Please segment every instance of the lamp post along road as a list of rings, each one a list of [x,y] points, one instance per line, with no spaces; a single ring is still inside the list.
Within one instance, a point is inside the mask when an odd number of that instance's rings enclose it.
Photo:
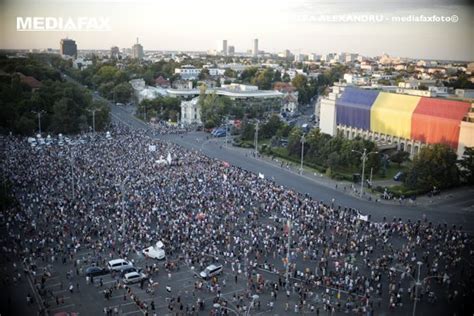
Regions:
[[[412,316],[415,316],[416,314],[416,309],[418,298],[418,288],[420,284],[421,286],[420,279],[420,271],[422,263],[423,262],[419,261],[417,263],[418,267],[417,280],[416,279],[415,289],[415,293],[413,309]]]
[[[419,261],[417,261],[418,269],[417,274],[417,278],[415,279],[411,274],[406,271],[401,270],[394,268],[396,267],[391,267],[390,270],[394,272],[397,271],[406,275],[407,275],[414,281],[415,285],[414,300],[412,312],[412,316],[416,316],[416,310],[418,298],[418,288],[426,281],[433,278],[437,278],[444,279],[444,276],[440,275],[436,275],[428,276],[421,280],[420,279],[421,265],[422,267],[423,262]]]
[[[300,174],[303,174],[303,167],[304,151],[305,136],[306,135],[302,134],[301,139],[301,161],[300,170]]]
[[[95,114],[97,110],[98,109],[91,109],[93,110],[88,110],[91,114],[92,112],[92,119],[93,131],[94,135],[96,131],[95,122]]]
[[[365,147],[363,151],[364,152],[356,151],[358,150],[353,150],[351,151],[357,153],[361,154],[362,165],[362,169],[361,184],[360,197],[364,196],[363,195],[365,172],[365,164],[367,159],[370,154],[378,154],[378,151],[372,152],[367,153],[367,151]]]
[[[258,137],[259,125],[259,121],[256,122],[255,133],[255,155],[258,156]]]
[[[73,201],[75,198],[75,183],[73,169],[73,158],[74,160],[73,154],[73,150],[71,146],[70,149],[70,166],[72,189],[72,195]]]
[[[41,134],[41,115],[47,112],[44,111],[42,110],[40,111],[33,111],[31,112],[37,114],[38,120],[38,129],[40,136]]]
[[[225,120],[225,148],[227,148],[228,140],[228,118],[226,115]]]
[[[287,221],[288,231],[287,250],[286,275],[286,286],[288,289],[289,285],[289,267],[290,263],[291,239],[291,220],[289,220]]]

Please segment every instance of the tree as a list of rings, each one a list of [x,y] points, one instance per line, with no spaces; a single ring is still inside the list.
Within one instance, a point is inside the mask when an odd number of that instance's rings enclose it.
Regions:
[[[91,106],[89,110],[95,110],[95,127],[96,131],[100,131],[103,130],[107,127],[110,122],[110,108],[107,102],[103,100],[95,100]],[[88,120],[89,124],[92,128],[93,120],[93,116],[92,112],[89,111],[88,116]]]
[[[222,122],[225,116],[230,114],[234,105],[232,100],[225,96],[219,96],[214,93],[206,95],[201,94],[198,102],[199,102],[201,109],[201,118],[206,128],[212,128],[220,125]]]
[[[390,161],[391,161],[398,164],[399,168],[403,162],[407,161],[409,157],[409,153],[405,151],[397,151],[390,156]]]
[[[461,175],[464,182],[469,185],[474,185],[474,147],[466,147],[462,158],[459,162]]]
[[[302,131],[299,127],[294,127],[290,133],[288,137],[288,147],[287,145],[288,154],[299,157],[301,154],[301,141]]]
[[[255,136],[255,125],[251,123],[247,120],[245,120],[242,122],[241,131],[241,139],[244,140],[248,141],[253,140]]]
[[[209,78],[210,76],[210,74],[209,69],[205,68],[203,68],[198,76],[198,79],[201,80],[205,80]]]
[[[229,68],[226,68],[225,73],[224,71],[224,76],[227,77],[234,78],[238,75],[236,73],[233,69]]]
[[[267,90],[271,89],[274,75],[274,73],[273,69],[269,68],[265,68],[264,70],[258,72],[254,78],[251,80],[252,84],[257,85],[260,90]]]
[[[129,102],[133,92],[133,89],[130,83],[126,82],[122,83],[115,86],[112,93],[113,93],[113,97],[115,101],[116,102],[125,103]]]
[[[80,129],[83,112],[76,102],[69,98],[63,97],[55,103],[53,107],[54,111],[52,123],[52,127],[55,133],[60,133],[71,134],[79,132]]]
[[[278,115],[272,115],[268,121],[264,124],[261,127],[261,131],[260,129],[259,135],[261,135],[262,139],[268,139],[275,135],[279,129],[280,129],[283,124]]]
[[[419,153],[414,159],[408,171],[404,182],[407,187],[411,189],[418,189],[427,191],[433,189],[433,187],[442,188],[451,187],[459,183],[459,171],[456,163],[457,157],[455,152],[449,147],[443,144],[436,144],[434,145],[422,148]]]

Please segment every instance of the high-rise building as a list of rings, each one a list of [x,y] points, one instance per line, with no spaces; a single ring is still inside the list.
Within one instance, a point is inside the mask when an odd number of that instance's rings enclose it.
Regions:
[[[228,54],[229,56],[233,56],[235,53],[235,47],[231,45],[231,46],[228,47]]]
[[[227,40],[223,40],[222,47],[222,52],[225,57],[228,53],[227,46]]]
[[[137,59],[143,59],[144,57],[144,52],[143,47],[139,42],[137,37],[137,43],[133,45],[132,50],[132,58]]]
[[[118,47],[117,46],[113,46],[112,48],[111,46],[111,50],[110,52],[111,58],[118,58],[119,55],[119,51],[120,52]]]
[[[258,55],[258,39],[254,39],[253,52],[252,52],[254,57],[257,57]]]
[[[77,58],[77,46],[75,41],[71,39],[66,39],[68,38],[64,39],[61,39],[60,46],[60,51],[61,55],[65,55],[75,57],[73,58]]]

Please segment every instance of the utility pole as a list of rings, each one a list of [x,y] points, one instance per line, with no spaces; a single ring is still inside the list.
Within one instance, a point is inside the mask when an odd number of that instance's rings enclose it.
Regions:
[[[301,161],[300,170],[300,174],[303,174],[303,167],[304,151],[305,136],[306,135],[302,134],[301,139],[301,144],[302,142],[301,149]]]
[[[94,109],[90,110],[87,110],[92,113],[92,121],[93,129],[94,135],[96,131],[95,124],[95,113],[97,110],[98,109]]]
[[[412,316],[415,316],[416,312],[416,309],[418,297],[418,288],[420,284],[421,286],[420,279],[420,270],[422,263],[423,262],[419,261],[417,263],[418,267],[417,280],[415,284],[415,292],[414,303],[413,307]]]
[[[225,148],[227,148],[228,140],[228,118],[226,115],[225,120]]]
[[[73,169],[73,150],[71,144],[70,147],[70,170],[71,174],[72,188],[72,195],[73,201],[75,198],[75,183]]]
[[[375,154],[379,153],[377,151],[368,153],[367,152],[366,148],[364,148],[363,152],[358,151],[356,150],[352,150],[352,152],[355,152],[361,154],[362,165],[362,169],[361,186],[360,197],[364,196],[363,195],[364,182],[365,174],[365,164],[367,159],[370,154]]]
[[[288,241],[287,248],[287,258],[286,275],[286,284],[287,290],[289,287],[289,268],[290,264],[291,238],[291,221],[289,218],[287,222],[288,232],[288,238],[287,243]]]
[[[258,156],[258,136],[259,126],[259,122],[257,119],[255,130],[255,155]]]
[[[33,111],[31,112],[37,114],[38,120],[38,128],[40,136],[41,134],[41,114],[45,113],[46,112],[42,110],[40,111]]]

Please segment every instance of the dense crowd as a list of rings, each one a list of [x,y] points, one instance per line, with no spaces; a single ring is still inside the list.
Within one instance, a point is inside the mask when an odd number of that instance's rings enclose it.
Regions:
[[[242,311],[248,308],[253,294],[267,295],[270,301],[265,308],[272,309],[277,299],[285,300],[285,310],[294,312],[345,311],[369,313],[382,309],[396,310],[412,303],[415,295],[432,304],[449,304],[449,309],[465,311],[467,298],[472,297],[472,237],[458,227],[432,223],[425,218],[418,221],[406,221],[396,218],[373,222],[361,219],[358,211],[327,204],[283,187],[250,172],[170,143],[151,138],[147,133],[119,126],[112,130],[112,138],[92,137],[87,141],[61,147],[54,145],[34,149],[23,139],[10,136],[1,138],[4,156],[1,162],[1,173],[11,181],[18,205],[2,212],[0,220],[9,236],[1,240],[3,262],[21,261],[39,284],[47,271],[37,271],[36,267],[58,262],[76,267],[93,262],[103,267],[108,260],[116,258],[133,259],[144,248],[159,240],[164,242],[167,256],[166,271],[170,274],[184,264],[198,271],[216,260],[226,266],[226,273],[236,277],[243,275],[247,280],[247,292],[235,295],[231,303],[219,298],[225,284],[219,277],[208,281],[195,281],[194,292],[207,291],[215,294],[220,304],[232,304]],[[204,308],[201,299],[188,306],[178,297],[170,297],[168,308],[172,313],[193,315]],[[76,254],[82,249],[93,249],[87,261],[78,264]],[[160,269],[156,265],[145,268],[152,277]],[[421,268],[421,284],[417,288],[413,282],[418,276],[418,268]],[[112,287],[120,289],[125,287],[119,282]],[[171,164],[161,162],[169,155]],[[254,308],[264,309],[257,301]]]

